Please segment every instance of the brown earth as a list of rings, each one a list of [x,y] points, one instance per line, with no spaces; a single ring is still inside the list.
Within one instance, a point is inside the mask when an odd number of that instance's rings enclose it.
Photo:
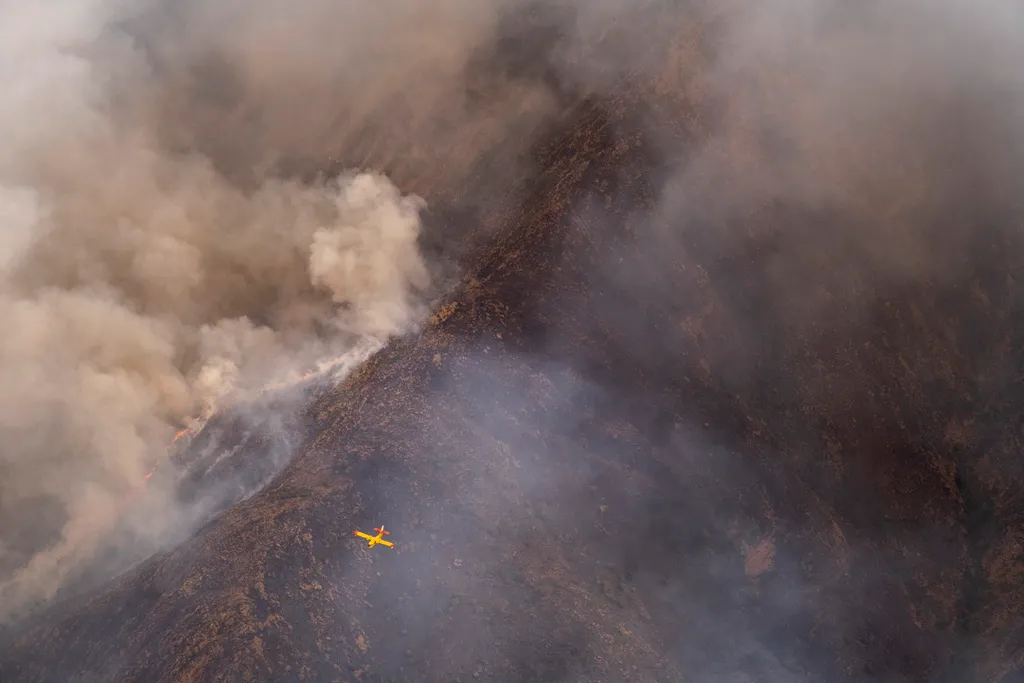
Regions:
[[[532,154],[530,168],[509,191],[479,190],[470,215],[440,180],[418,188],[438,210],[429,240],[476,239],[457,254],[469,268],[420,334],[396,341],[338,387],[312,387],[294,424],[297,456],[261,492],[227,509],[180,546],[152,557],[109,585],[51,609],[22,630],[0,659],[2,681],[787,681],[1015,681],[1024,675],[1024,493],[1021,489],[1022,249],[1016,206],[994,193],[976,152],[986,142],[966,131],[942,153],[963,163],[899,181],[902,189],[926,180],[924,194],[869,195],[871,206],[818,207],[780,197],[750,203],[739,216],[696,210],[682,217],[661,211],[659,198],[683,151],[700,147],[723,103],[700,98],[701,32],[681,29],[661,71],[599,95],[566,95],[551,125],[501,147],[507,154]],[[922,237],[936,266],[896,278],[859,250],[856,235],[898,240],[891,228]],[[774,144],[738,127],[725,138],[716,177],[745,187]],[[368,548],[351,533],[384,523],[396,548]],[[233,461],[239,469],[260,450],[258,433]],[[901,221],[891,222],[886,200],[911,202]],[[848,174],[839,160],[820,173]],[[873,162],[870,148],[853,165]]]

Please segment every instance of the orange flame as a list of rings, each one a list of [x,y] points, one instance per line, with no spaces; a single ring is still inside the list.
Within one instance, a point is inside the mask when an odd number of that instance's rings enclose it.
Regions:
[[[178,432],[175,436],[171,443],[175,443],[183,436],[189,432],[189,428],[185,428]],[[145,475],[144,474],[144,479],[148,481],[153,475],[155,473],[156,467],[155,468]]]

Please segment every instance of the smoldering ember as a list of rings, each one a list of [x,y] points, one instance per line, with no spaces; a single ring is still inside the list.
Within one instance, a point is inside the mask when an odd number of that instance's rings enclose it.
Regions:
[[[1011,683],[1024,677],[1024,190],[1024,6],[1011,0],[848,2],[837,0],[418,0],[90,1],[23,2],[0,2],[0,380],[0,680],[13,683],[110,681],[643,682]]]

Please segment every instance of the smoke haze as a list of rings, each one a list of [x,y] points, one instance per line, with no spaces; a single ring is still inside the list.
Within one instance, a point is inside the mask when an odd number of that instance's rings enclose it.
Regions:
[[[404,51],[372,49],[388,26],[405,31],[442,20],[455,38],[479,18],[453,3],[448,11],[355,9],[363,3],[219,3],[188,6],[175,17],[159,17],[139,3],[65,2],[44,4],[0,3],[0,131],[0,314],[4,322],[0,362],[0,615],[52,594],[116,524],[125,500],[138,491],[180,428],[197,426],[217,408],[243,394],[343,361],[343,368],[418,322],[432,277],[419,251],[421,199],[401,192],[381,173],[350,171],[301,183],[272,173],[275,163],[323,149],[339,111],[360,122],[416,81],[416,69],[453,73],[468,47],[424,30],[427,45],[400,41]],[[245,93],[228,107],[262,107],[257,133],[220,111],[204,121],[204,98],[230,98],[230,85],[218,83],[207,93],[192,92],[190,78],[209,80],[198,61],[219,56]],[[169,508],[152,517],[149,533],[158,536],[175,517]],[[408,96],[429,106],[438,93],[426,91]],[[326,91],[338,99],[329,104],[315,100]],[[443,77],[419,81],[427,89]]]
[[[804,330],[835,314],[835,300],[854,300],[869,282],[953,280],[978,222],[1017,208],[1022,85],[1021,11],[1011,2],[862,4],[789,0],[680,8],[678,3],[457,1],[395,3],[261,0],[259,2],[0,2],[0,316],[0,618],[54,593],[116,525],[125,500],[140,488],[176,434],[241,396],[337,362],[345,369],[421,321],[438,286],[435,268],[420,252],[424,195],[455,201],[467,188],[496,187],[518,175],[520,160],[479,165],[507,140],[527,136],[567,98],[610,89],[633,77],[674,102],[661,151],[668,178],[641,235],[643,258],[611,253],[600,271],[624,301],[604,300],[605,323],[644,364],[670,363],[680,346],[648,321],[634,301],[667,301],[681,290],[658,278],[673,271],[672,254],[692,248],[703,262],[734,259],[737,283],[760,277],[765,314],[728,300],[722,304],[749,336],[704,349],[716,369],[725,354],[737,383],[750,381],[763,319],[776,314]],[[801,207],[804,223],[781,230],[787,240],[755,268],[739,249],[753,227],[742,219],[780,200]],[[182,522],[168,491],[156,490],[143,533],[158,537]],[[811,288],[804,275],[833,263],[832,280]],[[660,49],[674,55],[676,71],[664,70]],[[512,30],[509,18],[543,14]]]

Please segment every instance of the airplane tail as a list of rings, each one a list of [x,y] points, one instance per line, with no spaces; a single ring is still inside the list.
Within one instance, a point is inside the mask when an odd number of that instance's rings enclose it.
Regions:
[[[378,532],[384,535],[389,535],[390,533],[382,528],[374,528],[374,531]]]

